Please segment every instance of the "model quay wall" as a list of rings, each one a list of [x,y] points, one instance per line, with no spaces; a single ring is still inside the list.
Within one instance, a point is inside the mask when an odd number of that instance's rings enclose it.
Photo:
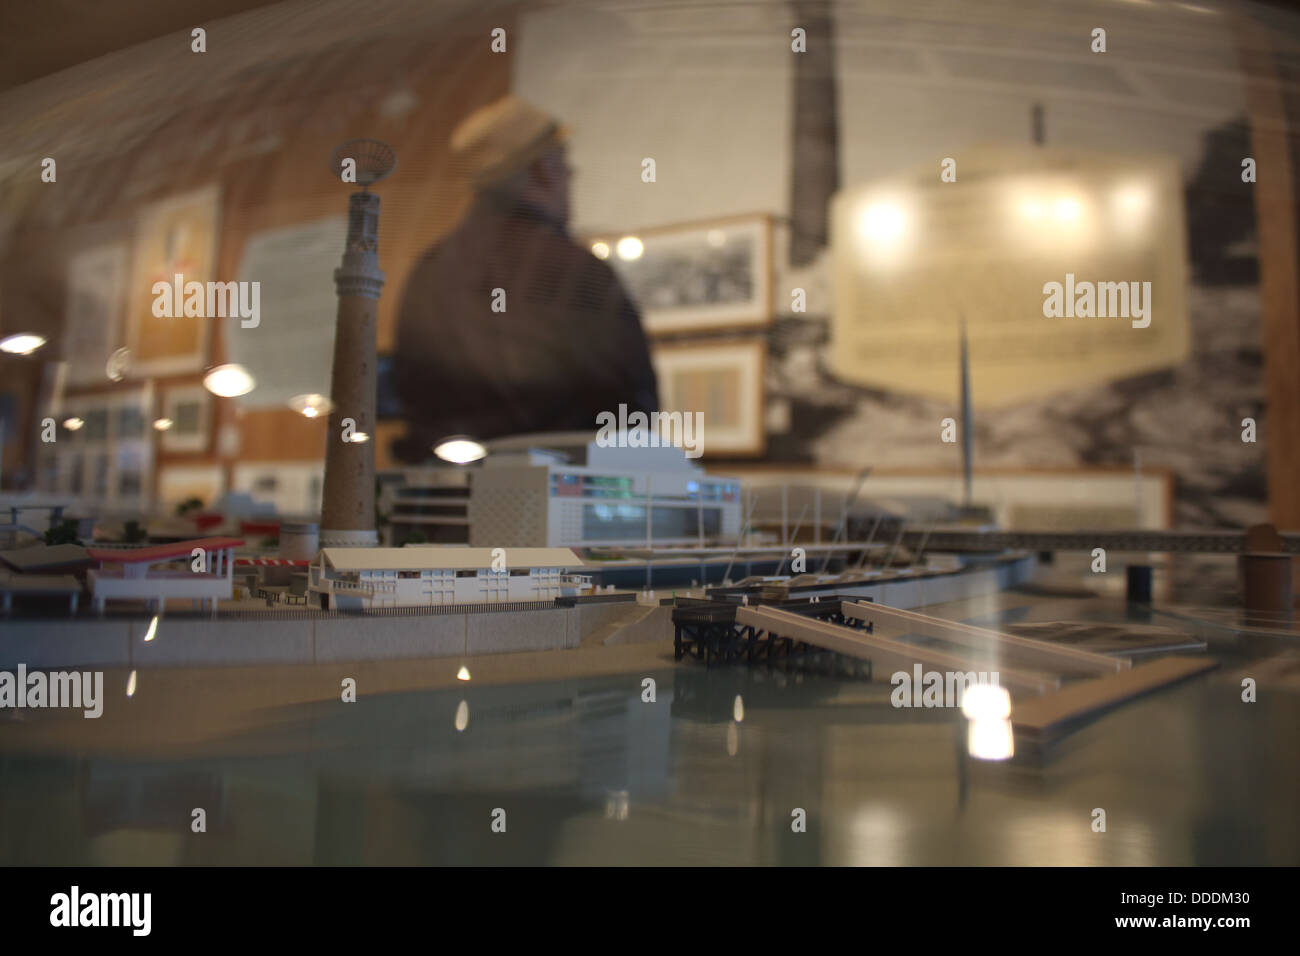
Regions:
[[[425,658],[575,648],[584,636],[626,615],[634,603],[602,601],[566,607],[551,603],[473,611],[443,609],[441,613],[384,611],[354,614],[301,611],[219,614],[215,617],[172,614],[161,616],[152,639],[146,642],[152,620],[150,616],[67,619],[6,619],[0,629],[0,669],[24,663],[29,669],[73,667],[126,668],[292,664]]]
[[[621,644],[672,639],[671,606],[637,604],[630,593],[537,601],[335,612],[312,609],[163,614],[150,636],[151,616],[5,618],[0,627],[0,670],[24,663],[29,669],[77,667],[126,668],[292,664],[429,658],[575,648],[583,644]],[[1031,577],[1036,563],[1031,555],[1008,556],[958,570],[875,572],[880,578],[854,585],[843,581],[794,589],[796,599],[840,594],[906,609],[965,599],[1015,586]]]

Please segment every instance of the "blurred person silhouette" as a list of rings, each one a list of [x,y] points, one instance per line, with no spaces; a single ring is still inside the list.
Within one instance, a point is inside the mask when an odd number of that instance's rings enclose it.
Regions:
[[[573,241],[568,232],[570,170],[566,161],[566,130],[551,117],[515,96],[508,96],[475,112],[460,124],[451,137],[452,152],[475,188],[475,200],[458,227],[422,254],[406,283],[398,319],[393,381],[408,424],[408,435],[393,446],[402,461],[425,461],[436,443],[455,434],[484,439],[535,432],[596,430],[596,414],[627,404],[630,412],[658,410],[656,382],[639,313],[610,266]]]

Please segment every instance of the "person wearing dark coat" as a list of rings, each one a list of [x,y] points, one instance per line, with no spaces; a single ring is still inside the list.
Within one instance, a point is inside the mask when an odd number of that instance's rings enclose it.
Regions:
[[[543,113],[511,95],[481,110],[462,123],[452,138],[453,151],[466,168],[476,189],[476,198],[459,226],[423,254],[406,283],[398,318],[394,373],[397,394],[408,422],[408,437],[394,449],[408,462],[427,459],[434,445],[456,435],[482,440],[527,433],[596,430],[599,412],[658,410],[656,381],[638,310],[610,266],[572,240],[567,230],[569,177],[562,128]]]

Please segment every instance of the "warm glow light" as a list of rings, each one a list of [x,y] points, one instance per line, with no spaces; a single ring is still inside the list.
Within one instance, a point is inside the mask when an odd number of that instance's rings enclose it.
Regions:
[[[870,205],[863,211],[859,224],[860,232],[865,239],[877,242],[896,240],[905,232],[906,218],[901,208],[896,203],[878,202]]]
[[[137,672],[132,670],[129,676],[126,689],[126,695],[128,698],[132,697],[136,691],[137,681]]]
[[[1034,220],[1038,220],[1043,218],[1045,210],[1042,202],[1035,199],[1025,199],[1020,204],[1020,211],[1022,216],[1027,219]]]
[[[246,369],[237,364],[224,364],[211,369],[204,377],[203,384],[208,391],[220,397],[238,397],[252,391],[255,386],[254,378]]]
[[[471,680],[470,672],[466,666],[462,665],[459,669],[456,676],[458,680],[465,681]]]
[[[1132,228],[1140,225],[1145,221],[1152,205],[1152,195],[1150,189],[1140,185],[1130,185],[1118,188],[1112,196],[1113,209],[1122,226]]]
[[[1116,191],[1115,198],[1116,206],[1120,209],[1128,211],[1140,211],[1150,206],[1150,195],[1147,189],[1139,186],[1128,186]]]
[[[619,240],[617,244],[616,249],[619,258],[628,261],[639,259],[642,255],[644,251],[644,246],[641,240],[634,236],[628,236]]]
[[[172,419],[164,417],[155,420],[153,423],[153,429],[160,431],[165,431],[173,427],[174,423]]]
[[[467,701],[461,700],[458,705],[455,716],[454,725],[457,732],[462,732],[467,728],[469,720],[469,710]]]
[[[351,437],[346,440],[352,443],[364,443],[368,441],[370,436],[366,432],[357,431],[352,433]]]
[[[1053,208],[1055,218],[1060,221],[1067,222],[1079,219],[1082,208],[1078,200],[1070,197],[1062,197],[1056,201]]]
[[[591,251],[597,258],[602,260],[607,259],[611,251],[609,245],[603,241],[595,241],[591,247]]]
[[[70,431],[79,431],[85,424],[83,419],[74,416],[67,419],[63,422],[64,427]]]
[[[1000,719],[1009,717],[1011,711],[1009,694],[1006,689],[997,685],[977,684],[966,688],[962,695],[961,708],[964,715],[971,720]]]
[[[974,758],[986,760],[1004,760],[1014,756],[1014,739],[1013,728],[1009,718],[1011,711],[1010,697],[1006,689],[996,685],[977,685],[965,688],[961,703],[963,714],[971,720],[968,733],[968,753]]]
[[[143,640],[145,642],[152,642],[155,638],[159,621],[159,617],[156,615],[151,618],[149,626]]]
[[[744,718],[744,705],[741,695],[736,695],[733,705],[733,719],[738,723],[743,722]]]
[[[1014,739],[1012,725],[1009,719],[981,719],[971,721],[968,736],[968,752],[972,758],[987,760],[1004,760],[1014,756]]]
[[[19,333],[0,339],[0,351],[11,354],[24,355],[31,354],[46,344],[46,338],[33,333]]]
[[[307,418],[312,419],[328,413],[332,406],[328,398],[318,393],[308,393],[306,394],[296,395],[289,399],[288,404],[290,408]]]
[[[457,464],[464,464],[482,459],[487,453],[486,449],[481,443],[465,436],[457,436],[444,440],[434,447],[434,453],[439,459]]]

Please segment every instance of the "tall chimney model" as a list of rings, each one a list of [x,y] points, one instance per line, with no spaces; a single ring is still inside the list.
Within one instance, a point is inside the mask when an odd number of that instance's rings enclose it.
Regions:
[[[331,380],[331,401],[319,541],[321,546],[369,547],[379,544],[374,515],[374,441],[376,418],[376,337],[377,305],[385,278],[378,266],[379,197],[368,192],[368,186],[387,176],[397,164],[394,151],[384,143],[373,140],[354,140],[339,146],[332,155],[332,168],[342,181],[359,183],[363,190],[350,195],[347,242],[341,265],[334,272],[338,302]]]

